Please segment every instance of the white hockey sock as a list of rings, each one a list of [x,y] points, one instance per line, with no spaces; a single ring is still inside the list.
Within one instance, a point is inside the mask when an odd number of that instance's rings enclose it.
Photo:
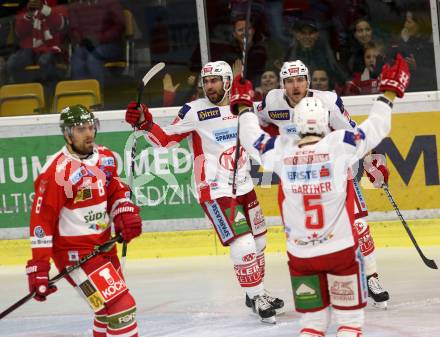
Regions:
[[[262,279],[256,256],[257,256],[255,241],[251,233],[249,233],[234,240],[230,245],[230,254],[234,267],[235,272],[240,285],[246,292],[250,298],[260,295],[264,293],[264,286],[262,282]]]
[[[377,273],[377,267],[375,254],[373,251],[372,253],[366,256],[364,256],[364,260],[365,272],[367,276],[369,276],[375,273]]]
[[[266,234],[254,238],[256,239],[255,240],[257,254],[257,258],[258,266],[259,266],[262,280],[264,280],[265,272],[265,258],[264,251],[266,247]]]
[[[361,337],[363,336],[361,328],[357,328],[346,326],[342,326],[338,328],[337,332],[336,337]]]

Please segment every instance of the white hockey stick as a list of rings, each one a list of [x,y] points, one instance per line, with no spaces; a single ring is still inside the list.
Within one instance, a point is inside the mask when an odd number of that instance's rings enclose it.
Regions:
[[[161,62],[153,66],[144,76],[139,84],[138,89],[137,103],[137,107],[139,107],[141,103],[144,88],[151,79],[159,72],[165,67],[165,63]],[[130,189],[130,200],[133,196],[133,191],[134,185],[133,187],[134,175],[134,167],[136,152],[136,136],[134,135],[133,139],[133,143],[131,151],[131,160],[129,185]],[[125,268],[126,257],[127,253],[127,243],[124,241],[123,243],[121,257],[121,268],[123,272]],[[133,129],[134,134],[138,130],[135,126]]]

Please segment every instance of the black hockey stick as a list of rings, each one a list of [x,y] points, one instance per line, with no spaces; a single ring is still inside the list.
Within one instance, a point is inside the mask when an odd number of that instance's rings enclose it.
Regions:
[[[138,86],[137,107],[139,107],[141,103],[143,91],[148,82],[160,71],[165,67],[165,63],[161,62],[153,66],[144,76],[140,82]],[[137,143],[135,134],[133,136],[133,142],[131,151],[130,180],[129,178],[130,196],[130,200],[133,196],[133,192],[134,186],[133,187],[134,177],[134,169]],[[127,244],[124,240],[122,247],[121,260],[121,267],[124,271],[125,266],[127,251]],[[136,127],[134,127],[133,130],[134,133],[137,131]]]
[[[110,250],[113,246],[118,240],[122,239],[120,234],[94,249],[92,252],[82,258],[75,264],[71,266],[66,267],[59,273],[55,276],[49,280],[49,287],[53,285],[71,272],[77,269],[86,262],[101,253]],[[0,320],[2,319],[10,313],[18,308],[33,298],[37,294],[34,292],[32,292],[27,295],[18,301],[2,312],[0,314]]]
[[[387,184],[383,184],[382,187],[391,203],[393,207],[401,221],[407,233],[416,249],[426,266],[432,269],[438,269],[438,267],[433,259],[429,259],[424,255],[413,234],[404,218],[399,209],[396,203],[389,190],[389,188]]]
[[[245,80],[247,75],[248,41],[249,34],[248,34],[250,23],[252,0],[249,0],[248,3],[246,16],[245,27],[245,32],[243,40],[243,55],[242,53],[243,63],[241,80],[242,84]],[[238,164],[240,157],[240,150],[241,144],[240,146],[239,131],[239,118],[237,124],[237,135],[235,152],[233,169],[232,190],[232,198],[234,199],[236,198],[237,188],[236,178],[238,169]],[[234,215],[231,208],[231,216],[232,218]],[[231,223],[233,219],[231,218]]]

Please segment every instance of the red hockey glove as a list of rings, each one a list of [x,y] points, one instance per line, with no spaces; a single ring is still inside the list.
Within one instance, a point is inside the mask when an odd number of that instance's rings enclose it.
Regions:
[[[128,243],[134,238],[138,236],[142,233],[142,220],[139,214],[139,207],[138,207],[130,202],[123,202],[117,206],[113,213],[113,216],[116,234],[121,234],[124,241]]]
[[[254,92],[252,83],[248,80],[244,80],[242,84],[241,79],[241,75],[237,75],[233,81],[231,89],[230,109],[232,114],[237,115],[239,114],[238,107],[239,109],[239,105],[244,105],[249,107],[253,107],[253,103]]]
[[[389,171],[387,167],[383,164],[379,163],[377,159],[374,159],[371,163],[371,165],[364,165],[365,171],[370,181],[376,188],[380,188],[383,184],[387,184],[388,182],[389,175]]]
[[[49,261],[39,260],[28,260],[26,267],[26,273],[28,277],[29,290],[31,293],[35,293],[34,299],[38,301],[45,301],[47,296],[57,291],[57,287],[53,285],[49,287],[49,275],[50,265]]]
[[[394,64],[391,67],[387,64],[384,65],[382,69],[380,86],[379,89],[382,92],[389,90],[395,92],[398,97],[403,97],[405,91],[409,84],[410,77],[410,73],[407,62],[405,60],[400,54],[397,54]]]
[[[128,104],[125,116],[125,120],[134,127],[138,127],[141,130],[149,130],[153,122],[153,118],[147,106],[141,103],[140,106],[137,106],[137,102],[133,101]]]

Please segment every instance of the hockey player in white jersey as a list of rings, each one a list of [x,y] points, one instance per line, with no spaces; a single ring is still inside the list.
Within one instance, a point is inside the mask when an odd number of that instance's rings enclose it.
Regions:
[[[93,114],[84,106],[79,104],[64,108],[60,114],[60,124],[66,145],[47,161],[35,182],[35,194],[30,219],[30,233],[32,257],[27,263],[26,269],[30,292],[35,293],[34,300],[45,301],[46,297],[58,289],[54,286],[49,286],[50,258],[59,270],[75,264],[82,258],[110,239],[112,221],[116,233],[121,233],[123,239],[128,242],[142,233],[142,222],[139,212],[139,208],[130,201],[128,188],[120,180],[117,174],[116,160],[110,149],[94,144],[99,123]],[[102,253],[86,262],[66,276],[66,280],[75,287],[94,312],[93,337],[107,337],[111,336],[138,337],[136,317],[136,303],[125,283],[115,246],[107,252]]]
[[[342,99],[334,92],[310,89],[310,75],[307,67],[299,60],[289,62],[285,62],[282,67],[280,73],[281,89],[272,89],[257,108],[257,114],[263,129],[272,135],[278,134],[298,137],[297,130],[293,117],[295,105],[304,97],[318,97],[330,111],[329,122],[331,130],[343,129],[352,130],[356,127],[356,123],[351,119],[344,106]],[[383,288],[379,280],[376,263],[374,242],[366,218],[368,214],[366,203],[357,180],[350,177],[350,181],[353,183],[356,196],[355,201],[356,211],[354,227],[357,233],[361,251],[365,259],[366,271],[368,278],[369,295],[373,300],[375,306],[385,308],[390,295]],[[370,180],[377,186],[381,186],[382,182],[388,182],[388,169],[379,161],[370,161],[366,172]],[[357,172],[352,173],[358,177]],[[282,193],[278,197],[283,198]],[[356,171],[358,167],[356,162]]]
[[[172,124],[163,128],[153,122],[152,116],[145,104],[138,107],[135,101],[127,106],[126,121],[144,131],[154,146],[170,146],[188,137],[194,158],[193,170],[195,185],[199,202],[205,213],[210,220],[222,244],[230,247],[230,254],[239,284],[251,300],[254,311],[258,313],[263,321],[273,323],[275,318],[276,309],[281,309],[284,304],[282,300],[268,295],[265,291],[263,281],[265,270],[264,250],[266,246],[266,224],[253,187],[253,182],[249,173],[249,157],[247,152],[241,147],[236,178],[237,188],[236,199],[232,194],[232,182],[237,132],[237,116],[231,114],[229,106],[229,93],[232,81],[232,69],[225,61],[208,62],[202,69],[201,75],[205,97],[186,104],[181,108]]]
[[[251,153],[258,151],[258,158],[266,170],[272,170],[279,176],[284,196],[281,205],[287,237],[287,246],[291,279],[296,310],[302,314],[300,322],[300,337],[324,337],[329,324],[331,306],[337,326],[337,337],[361,337],[367,293],[366,278],[364,272],[364,264],[352,226],[354,219],[354,190],[348,180],[351,166],[376,146],[389,133],[391,126],[391,110],[395,96],[402,97],[409,81],[409,70],[406,62],[399,54],[393,66],[385,65],[382,71],[380,89],[384,94],[374,102],[368,119],[352,130],[339,130],[329,133],[330,110],[318,97],[303,97],[296,106],[293,120],[297,130],[297,137],[270,136],[260,128],[258,118],[253,112],[253,103],[249,98],[252,94],[252,84],[248,81],[241,83],[239,76],[234,80],[231,91],[234,98],[231,102],[231,111],[239,113],[240,142]]]

